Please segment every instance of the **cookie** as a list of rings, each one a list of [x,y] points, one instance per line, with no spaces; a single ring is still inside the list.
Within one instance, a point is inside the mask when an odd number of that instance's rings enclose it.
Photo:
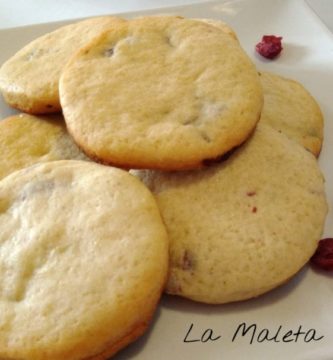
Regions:
[[[225,161],[202,170],[182,172],[134,171],[154,193],[156,198],[170,238],[170,273],[166,289],[168,293],[181,296],[201,302],[219,304],[252,298],[264,293],[282,284],[299,271],[314,253],[321,235],[327,210],[323,179],[314,156],[299,145],[268,126],[260,123],[252,137]]]
[[[62,115],[48,116],[36,116],[25,114],[20,114],[12,116],[0,121],[0,179],[17,170],[34,164],[40,162],[45,162],[55,160],[75,159],[80,160],[89,160],[79,149],[73,141],[67,132]]]
[[[249,136],[259,119],[262,105],[262,88],[254,66],[236,40],[216,27],[195,20],[166,16],[162,17],[152,16],[120,23],[116,30],[105,32],[79,51],[70,61],[63,72],[60,82],[60,95],[66,123],[69,131],[79,146],[91,157],[101,162],[127,168],[145,168],[177,170],[202,167],[206,160],[217,157],[243,142]]]
[[[323,117],[320,109],[317,103],[310,93],[298,82],[272,73],[264,72],[259,72],[264,94],[264,105],[260,121],[271,126],[277,130],[284,133],[292,139],[296,141],[318,157],[322,146],[323,138]]]
[[[229,25],[221,20],[204,18],[197,18],[193,20],[201,21],[218,28],[231,36],[236,40],[238,40],[237,34],[235,32]]]
[[[33,41],[20,50],[1,66],[0,71],[0,90],[6,102],[13,107],[32,114],[50,113],[59,112],[61,109],[59,100],[58,87],[59,78],[63,67],[73,53],[101,32],[119,22],[126,21],[119,18],[109,16],[93,18],[62,27]]]
[[[14,172],[0,182],[0,266],[1,270],[0,289],[0,357],[8,359],[60,360],[69,359],[105,360],[142,334],[147,327],[155,309],[166,279],[168,259],[168,239],[155,201],[151,193],[134,177],[122,170],[84,161],[66,160],[40,164]]]

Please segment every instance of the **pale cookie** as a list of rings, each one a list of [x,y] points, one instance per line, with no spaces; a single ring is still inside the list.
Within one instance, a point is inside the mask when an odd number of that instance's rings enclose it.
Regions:
[[[236,40],[219,29],[199,21],[165,16],[140,18],[120,24],[116,30],[106,32],[78,52],[67,65],[60,79],[60,95],[66,123],[69,131],[82,149],[91,157],[101,162],[129,168],[185,169],[202,167],[207,159],[215,158],[243,142],[253,130],[260,116],[262,104],[262,91],[259,78],[253,65]]]
[[[62,115],[38,117],[26,114],[21,114],[12,116],[0,121],[0,179],[17,170],[39,162],[45,162],[55,160],[75,159],[82,160],[89,160],[79,149],[72,140],[67,131],[63,119]]]
[[[260,72],[260,77],[263,88],[264,96],[264,105],[260,121],[269,125],[301,144],[308,150],[312,152],[315,156],[319,155],[321,149],[323,138],[323,117],[320,109],[314,98],[311,95],[301,84],[296,81],[282,77],[278,75],[266,72]]]
[[[204,18],[197,18],[193,20],[201,21],[218,28],[231,36],[236,40],[238,40],[237,34],[235,32],[229,25],[221,20]]]
[[[313,254],[321,235],[327,210],[322,176],[314,156],[297,144],[267,125],[259,124],[253,136],[224,162],[199,171],[171,173],[140,170],[135,172],[145,182],[155,195],[171,241],[170,260],[170,274],[166,289],[168,293],[178,295],[205,303],[224,303],[252,298],[268,291],[283,283],[300,270]]]
[[[1,271],[0,288],[0,358],[15,360],[82,360],[105,360],[135,339],[145,331],[152,316],[166,280],[168,264],[168,239],[155,200],[150,192],[134,177],[122,170],[84,161],[65,160],[37,165],[14,172],[0,182],[0,267]]]
[[[58,81],[63,67],[73,53],[101,32],[124,20],[110,16],[93,18],[62,27],[35,40],[28,44],[1,66],[0,71],[0,89],[6,102],[11,106],[26,112],[35,114],[59,112],[61,110],[58,91]]]

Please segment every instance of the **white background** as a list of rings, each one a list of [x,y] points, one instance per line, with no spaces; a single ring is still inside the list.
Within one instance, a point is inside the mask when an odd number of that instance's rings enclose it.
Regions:
[[[194,3],[202,3],[206,0],[0,0],[0,28],[8,28],[33,24],[44,23],[54,21],[71,19],[104,14],[110,14],[156,8],[161,8],[171,6],[186,5]]]

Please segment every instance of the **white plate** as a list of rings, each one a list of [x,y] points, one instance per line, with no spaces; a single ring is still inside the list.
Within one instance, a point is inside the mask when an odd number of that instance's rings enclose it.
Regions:
[[[305,0],[308,4],[318,16],[325,24],[330,30],[332,33],[333,31],[333,15],[332,17],[333,11],[333,4],[332,0]]]
[[[162,301],[150,330],[144,337],[118,354],[115,359],[160,360],[194,360],[251,359],[333,360],[333,275],[317,271],[307,266],[287,284],[256,299],[244,302],[219,306],[210,306],[198,304],[177,298],[165,296]],[[272,71],[298,80],[303,83],[319,102],[325,118],[325,140],[319,163],[325,175],[328,200],[331,210],[333,202],[333,176],[332,165],[333,143],[333,36],[303,0],[248,0],[246,1],[220,1],[155,11],[160,13],[179,14],[184,16],[222,19],[234,27],[244,48],[256,64],[258,69]],[[68,22],[62,22],[0,31],[0,64],[18,49],[30,40]],[[255,54],[254,47],[264,34],[273,34],[283,36],[284,50],[280,57],[273,61],[266,61]],[[191,340],[199,339],[206,329],[212,329],[215,337],[222,336],[215,341],[207,341],[183,342],[192,323],[194,327],[186,339]],[[251,345],[251,335],[254,325],[245,336],[238,335],[232,340],[238,326],[243,323],[249,326],[256,323],[256,335]],[[258,342],[257,337],[260,331],[268,329],[270,339],[274,337],[280,326],[280,332],[275,340]],[[332,209],[328,216],[323,237],[333,236]],[[284,339],[293,341],[283,342],[282,337],[289,331],[296,332],[300,328],[309,335],[299,334],[297,341],[295,334]],[[0,106],[0,116],[3,117],[13,112],[2,102]],[[309,341],[315,330],[317,338],[324,337],[317,341]],[[131,13],[124,16],[132,17],[140,13]],[[143,14],[150,14],[155,12],[146,10]]]

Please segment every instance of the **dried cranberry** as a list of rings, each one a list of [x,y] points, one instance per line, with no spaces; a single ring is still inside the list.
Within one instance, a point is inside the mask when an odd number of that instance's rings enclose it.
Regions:
[[[333,238],[327,238],[319,241],[318,247],[315,253],[311,258],[311,262],[318,267],[325,270],[333,270]]]
[[[281,41],[283,37],[279,37],[272,35],[264,35],[262,38],[261,42],[259,42],[256,46],[256,51],[262,56],[266,58],[271,59],[275,58],[281,51],[283,49]]]

